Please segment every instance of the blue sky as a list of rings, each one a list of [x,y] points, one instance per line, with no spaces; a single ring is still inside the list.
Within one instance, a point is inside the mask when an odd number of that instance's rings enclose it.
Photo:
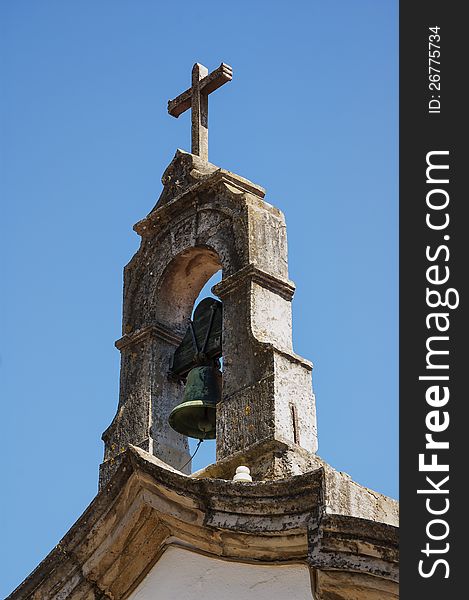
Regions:
[[[103,446],[99,436],[114,416],[118,400],[119,354],[112,344],[121,336],[122,270],[140,243],[131,226],[151,210],[161,190],[160,178],[177,147],[190,150],[190,114],[174,119],[166,114],[166,102],[189,86],[192,63],[199,61],[212,70],[223,61],[233,66],[234,80],[210,96],[210,160],[267,188],[267,200],[285,212],[288,232],[290,277],[298,287],[293,303],[295,352],[314,362],[313,380],[317,401],[320,456],[364,485],[397,497],[397,298],[397,182],[397,4],[394,0],[278,1],[168,3],[114,0],[66,2],[20,0],[0,3],[1,99],[1,151],[2,245],[0,378],[3,428],[1,516],[2,575],[0,595],[8,594],[50,551],[95,496]],[[209,444],[199,452],[195,468],[213,460]]]

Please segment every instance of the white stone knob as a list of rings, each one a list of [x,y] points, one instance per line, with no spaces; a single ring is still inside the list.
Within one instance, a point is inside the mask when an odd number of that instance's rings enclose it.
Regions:
[[[236,473],[233,478],[233,482],[252,482],[252,478],[250,474],[250,469],[246,466],[240,466],[236,469]]]

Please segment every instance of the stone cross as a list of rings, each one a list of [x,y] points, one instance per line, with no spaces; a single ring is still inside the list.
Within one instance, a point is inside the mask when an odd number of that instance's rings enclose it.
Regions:
[[[228,65],[223,63],[215,70],[208,74],[208,69],[197,62],[193,67],[192,72],[192,86],[173,100],[168,101],[168,113],[176,118],[191,107],[192,115],[191,152],[204,160],[208,161],[208,95],[232,79],[232,68]]]

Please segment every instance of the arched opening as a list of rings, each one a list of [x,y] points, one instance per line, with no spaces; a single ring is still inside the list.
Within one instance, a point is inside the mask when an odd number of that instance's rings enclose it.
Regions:
[[[208,247],[200,246],[185,250],[175,257],[167,268],[163,275],[161,283],[158,287],[158,297],[155,302],[154,307],[155,312],[154,319],[182,335],[186,329],[197,299],[214,274],[222,268],[220,260],[216,252]]]
[[[216,459],[216,439],[212,440],[205,440],[200,446],[196,454],[192,460],[192,473],[210,464],[214,463]],[[222,271],[220,269],[210,277],[201,290],[193,305],[192,317],[195,310],[200,301],[207,297],[217,298],[211,291],[212,287],[221,281],[222,277]],[[196,449],[198,443],[197,439],[189,438],[189,447],[191,456],[193,455]],[[223,372],[223,356],[221,359],[221,369]]]
[[[217,254],[210,248],[201,246],[186,250],[174,258],[163,274],[161,283],[158,287],[158,299],[156,297],[154,319],[171,330],[184,337],[197,306],[203,298],[211,297],[216,298],[210,289],[222,279],[222,266]],[[216,440],[205,439],[201,444],[192,461],[192,472],[196,471],[215,462],[216,452]],[[179,379],[177,390],[173,387],[175,404],[173,408],[183,401],[185,383]],[[188,437],[190,456],[194,455],[198,443],[197,439]]]

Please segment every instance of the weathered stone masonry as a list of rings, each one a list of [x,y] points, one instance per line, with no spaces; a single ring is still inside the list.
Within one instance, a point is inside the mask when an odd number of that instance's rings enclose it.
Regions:
[[[120,400],[116,417],[104,434],[105,460],[101,470],[102,482],[106,481],[117,463],[116,458],[130,443],[148,451],[176,468],[181,467],[189,459],[187,440],[170,428],[167,421],[170,411],[181,399],[183,391],[181,384],[168,378],[170,359],[187,327],[194,302],[205,282],[221,267],[224,279],[214,290],[224,304],[223,344],[223,396],[217,410],[217,459],[223,459],[256,446],[253,474],[275,477],[301,471],[300,467],[278,459],[286,454],[288,447],[296,445],[312,453],[317,449],[315,408],[311,385],[311,363],[292,353],[291,300],[295,287],[288,278],[286,228],[282,212],[263,201],[265,190],[242,178],[201,160],[196,156],[179,151],[162,177],[164,188],[156,207],[134,229],[143,237],[140,249],[125,269],[124,292],[123,336],[116,344],[122,354]],[[256,462],[262,455],[262,443],[269,449],[271,464],[267,467],[265,455],[256,474]],[[276,457],[271,453],[272,442],[278,442]]]

